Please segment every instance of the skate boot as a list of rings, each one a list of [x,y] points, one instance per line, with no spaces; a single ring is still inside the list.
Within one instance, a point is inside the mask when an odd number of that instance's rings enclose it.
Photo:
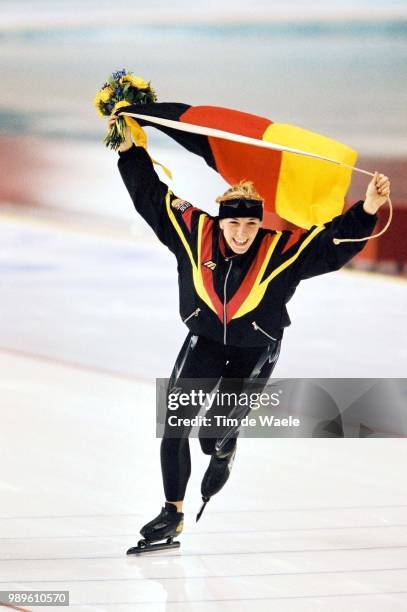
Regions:
[[[206,471],[201,484],[201,493],[203,503],[196,517],[196,523],[200,518],[206,505],[212,496],[219,492],[228,480],[236,453],[236,439],[229,441],[233,444],[228,444],[229,449],[221,450],[216,452],[212,455],[210,463]]]
[[[144,539],[140,540],[136,546],[127,550],[127,555],[139,554],[159,550],[165,550],[180,547],[180,541],[173,541],[173,538],[178,536],[182,532],[183,526],[184,513],[177,511],[176,506],[170,503],[166,502],[159,515],[141,528],[140,532]],[[162,540],[167,540],[164,542],[159,542]]]

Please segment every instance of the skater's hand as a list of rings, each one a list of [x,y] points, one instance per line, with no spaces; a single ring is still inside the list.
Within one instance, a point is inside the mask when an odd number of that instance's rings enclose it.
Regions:
[[[125,139],[118,149],[119,152],[123,152],[129,149],[133,146],[133,142],[131,136],[131,132],[130,128],[126,123],[125,134]],[[119,117],[113,113],[109,117],[108,121],[108,125],[109,131],[115,123]]]
[[[365,201],[363,207],[365,211],[371,214],[375,214],[380,207],[386,202],[390,194],[390,182],[388,177],[375,171],[375,174],[368,186],[366,193]]]

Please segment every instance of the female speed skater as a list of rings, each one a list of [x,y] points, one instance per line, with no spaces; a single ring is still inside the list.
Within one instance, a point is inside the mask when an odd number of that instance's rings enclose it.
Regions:
[[[335,245],[332,238],[360,238],[371,234],[377,221],[377,211],[386,201],[390,193],[390,182],[386,176],[376,173],[368,185],[365,198],[328,223],[305,230],[279,232],[262,227],[263,201],[251,181],[241,181],[216,199],[219,205],[219,216],[213,217],[173,194],[166,184],[161,181],[145,148],[134,145],[128,126],[125,140],[119,148],[118,168],[135,208],[177,259],[180,301],[180,314],[189,331],[175,363],[167,391],[167,400],[171,389],[186,392],[199,389],[209,393],[219,381],[219,391],[240,393],[249,389],[261,390],[270,377],[278,358],[284,330],[291,323],[286,308],[300,281],[339,269],[362,249],[366,242],[346,242]],[[165,503],[159,515],[140,529],[143,539],[126,553],[131,554],[180,546],[180,542],[172,540],[182,532],[184,519],[183,502],[191,470],[189,435],[192,428],[187,424],[179,426],[176,433],[169,425],[168,408],[160,451]],[[202,451],[211,457],[201,487],[203,504],[197,520],[210,497],[218,492],[228,479],[236,451],[238,428],[218,437],[208,437],[200,428],[199,439]],[[176,412],[183,424],[183,417],[194,418],[202,407],[191,403]],[[214,402],[208,414],[224,414],[224,407]],[[108,121],[109,129],[118,118],[113,113]],[[242,417],[234,406],[227,414]]]

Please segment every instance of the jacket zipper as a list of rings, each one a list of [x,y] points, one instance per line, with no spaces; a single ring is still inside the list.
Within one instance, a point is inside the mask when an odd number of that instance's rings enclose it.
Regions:
[[[226,317],[226,287],[229,274],[231,270],[233,264],[233,260],[230,260],[230,263],[229,268],[226,275],[224,283],[224,294],[223,309],[224,329],[224,345],[226,345],[227,324]]]
[[[184,324],[185,323],[190,319],[195,316],[199,316],[198,315],[201,309],[199,308],[195,309],[190,315],[183,320]]]
[[[257,324],[254,320],[252,323],[253,328],[257,331],[259,331],[269,338],[273,340],[273,341],[277,341],[277,339],[273,337],[266,332],[259,326]]]

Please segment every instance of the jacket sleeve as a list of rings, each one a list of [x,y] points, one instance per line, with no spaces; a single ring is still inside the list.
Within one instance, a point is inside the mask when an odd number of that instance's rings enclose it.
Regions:
[[[364,201],[360,200],[344,213],[323,225],[324,229],[318,233],[306,244],[307,239],[309,239],[318,226],[314,226],[304,234],[297,243],[300,253],[294,265],[294,272],[298,280],[302,280],[340,269],[365,247],[367,241],[341,243],[337,245],[333,243],[333,238],[360,238],[371,235],[379,215],[366,213],[363,208]]]
[[[119,152],[118,166],[121,176],[136,209],[143,218],[153,230],[161,242],[167,246],[172,252],[176,254],[180,244],[180,232],[177,231],[171,218],[177,220],[177,227],[185,230],[185,234],[188,240],[188,235],[182,219],[183,214],[189,208],[193,208],[191,203],[178,199],[172,192],[170,197],[172,204],[170,217],[167,210],[166,197],[169,190],[168,186],[159,179],[152,162],[146,150],[142,147],[133,145],[133,147],[123,152]],[[175,206],[175,201],[183,202],[184,206]]]

